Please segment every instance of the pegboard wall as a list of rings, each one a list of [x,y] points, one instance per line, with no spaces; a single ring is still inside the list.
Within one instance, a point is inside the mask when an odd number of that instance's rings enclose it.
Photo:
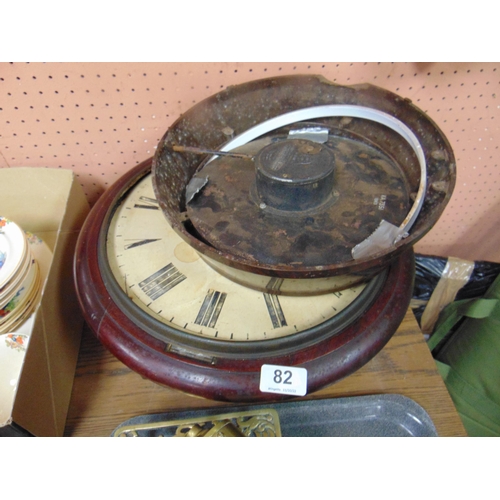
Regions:
[[[291,74],[320,74],[334,82],[348,85],[365,82],[380,86],[410,99],[433,119],[449,139],[457,161],[457,183],[452,199],[440,221],[416,247],[417,252],[475,260],[500,261],[500,233],[497,222],[500,205],[499,135],[500,115],[500,64],[491,63],[286,63],[0,63],[0,168],[24,166],[72,169],[77,176],[91,205],[120,176],[135,165],[152,156],[161,137],[177,117],[196,103],[230,85],[272,76]]]

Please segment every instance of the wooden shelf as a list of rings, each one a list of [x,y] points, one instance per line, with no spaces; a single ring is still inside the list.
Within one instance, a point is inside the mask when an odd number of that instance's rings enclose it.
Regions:
[[[84,332],[67,421],[65,436],[110,436],[113,430],[129,418],[146,414],[164,413],[170,410],[199,409],[220,406],[229,407],[228,403],[212,401],[188,395],[172,389],[160,386],[134,373],[107,351],[86,327]],[[318,392],[304,397],[309,399],[343,397],[376,394],[399,394],[411,398],[425,409],[433,421],[440,436],[467,436],[463,426],[445,386],[436,369],[433,359],[410,309],[399,329],[386,346],[366,365],[350,376]]]

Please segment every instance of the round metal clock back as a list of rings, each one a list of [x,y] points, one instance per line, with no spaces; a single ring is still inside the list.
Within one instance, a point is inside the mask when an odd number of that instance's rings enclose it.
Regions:
[[[161,140],[153,161],[153,184],[160,207],[176,232],[211,262],[254,274],[290,279],[325,278],[350,274],[369,278],[379,272],[398,255],[421,239],[438,219],[450,198],[455,182],[455,160],[447,139],[431,119],[409,101],[383,89],[369,85],[341,86],[316,76],[299,75],[254,81],[229,88],[194,106],[174,123]],[[381,247],[378,242],[378,235],[388,228],[395,233]],[[359,245],[365,245],[370,251],[355,253]]]
[[[220,157],[203,166],[190,181],[207,180],[204,186],[187,204],[187,215],[203,241],[224,253],[271,266],[286,265],[297,268],[310,268],[352,261],[351,249],[375,231],[383,219],[395,225],[401,224],[410,208],[410,187],[403,172],[389,154],[359,140],[330,131],[328,141],[322,144],[309,140],[275,136],[251,143],[234,151],[248,154],[248,158]]]

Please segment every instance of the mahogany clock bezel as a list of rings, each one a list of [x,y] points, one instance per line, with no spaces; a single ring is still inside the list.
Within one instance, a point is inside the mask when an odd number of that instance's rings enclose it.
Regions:
[[[365,364],[382,349],[395,332],[405,316],[412,294],[414,270],[414,256],[411,248],[395,259],[387,271],[387,277],[378,295],[361,315],[339,332],[333,332],[331,336],[323,335],[318,342],[312,342],[279,352],[251,356],[242,349],[241,356],[237,354],[210,356],[202,351],[188,350],[147,332],[131,314],[125,313],[119,300],[114,299],[116,285],[109,273],[103,272],[102,259],[106,223],[117,205],[130,188],[150,172],[152,163],[152,157],[132,169],[115,182],[100,198],[89,214],[80,234],[75,255],[74,272],[78,299],[86,321],[96,336],[109,351],[132,370],[157,383],[209,399],[236,402],[252,402],[285,399],[290,397],[261,392],[259,388],[260,369],[263,364],[303,367],[308,371],[308,393],[312,393],[352,373]]]

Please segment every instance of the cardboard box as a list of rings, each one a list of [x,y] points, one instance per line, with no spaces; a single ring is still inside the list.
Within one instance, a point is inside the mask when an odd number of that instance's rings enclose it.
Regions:
[[[76,297],[73,275],[73,264],[74,252],[79,232],[89,211],[89,207],[82,189],[72,171],[60,168],[0,168],[0,214],[41,238],[48,246],[53,254],[47,277],[43,285],[41,301],[36,311],[17,389],[10,417],[0,421],[0,435],[63,436],[71,393],[83,326],[83,319]]]

